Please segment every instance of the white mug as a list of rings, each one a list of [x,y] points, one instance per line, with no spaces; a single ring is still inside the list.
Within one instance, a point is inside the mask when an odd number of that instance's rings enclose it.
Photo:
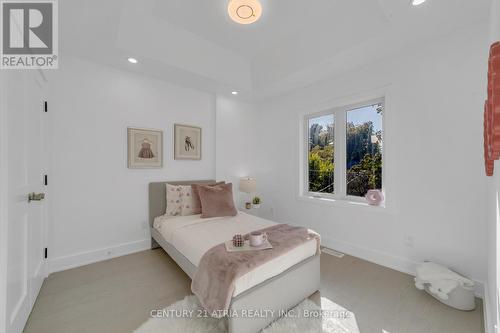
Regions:
[[[249,234],[250,245],[253,247],[257,247],[262,245],[267,239],[267,235],[266,233],[258,232],[253,232]]]

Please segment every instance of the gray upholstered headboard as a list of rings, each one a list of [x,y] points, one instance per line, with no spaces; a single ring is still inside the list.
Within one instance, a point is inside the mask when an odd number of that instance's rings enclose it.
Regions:
[[[174,181],[158,182],[154,182],[149,184],[149,221],[150,227],[153,227],[154,218],[165,214],[166,210],[166,184],[179,185],[204,184],[216,182],[213,180],[200,180],[198,181]]]

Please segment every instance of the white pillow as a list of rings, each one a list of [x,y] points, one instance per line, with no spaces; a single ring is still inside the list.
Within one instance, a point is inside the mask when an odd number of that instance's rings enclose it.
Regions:
[[[195,207],[196,203],[193,199],[193,194],[191,185],[187,185],[189,186],[181,186],[180,198],[181,200],[181,215],[184,216],[193,215],[199,213],[196,211],[200,211],[200,207]]]
[[[166,184],[166,211],[165,215],[170,216],[180,216],[182,211],[182,203],[181,196],[182,186]]]

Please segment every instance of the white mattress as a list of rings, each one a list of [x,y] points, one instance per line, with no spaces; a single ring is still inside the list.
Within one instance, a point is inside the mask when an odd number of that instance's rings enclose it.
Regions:
[[[209,249],[230,239],[236,234],[245,234],[277,224],[276,223],[241,212],[235,217],[223,217],[203,219],[198,215],[172,217],[161,216],[154,219],[154,228],[158,230],[161,235],[193,264],[197,267],[202,257]],[[289,252],[272,260],[237,279],[233,297],[283,272],[298,263],[310,257],[315,255],[317,247],[316,240],[312,239]]]

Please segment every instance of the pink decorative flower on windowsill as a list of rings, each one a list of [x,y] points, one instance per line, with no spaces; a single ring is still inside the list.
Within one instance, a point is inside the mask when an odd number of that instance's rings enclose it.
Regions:
[[[385,198],[381,190],[375,189],[368,191],[365,197],[369,205],[376,206],[380,206],[382,202],[383,202]]]

